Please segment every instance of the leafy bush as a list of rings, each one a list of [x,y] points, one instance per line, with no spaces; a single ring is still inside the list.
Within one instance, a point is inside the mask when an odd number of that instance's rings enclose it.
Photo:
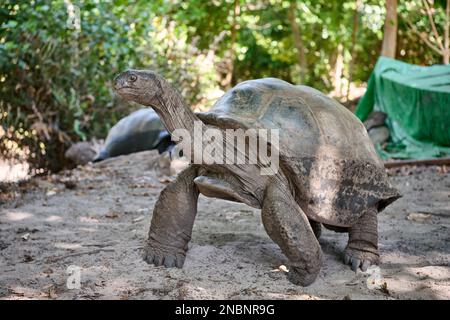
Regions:
[[[0,38],[0,118],[2,125],[0,133],[0,152],[7,158],[16,157],[31,161],[32,168],[56,171],[67,165],[64,155],[65,149],[73,142],[94,137],[104,137],[111,126],[134,107],[122,104],[114,99],[111,83],[115,75],[127,68],[153,68],[175,83],[191,104],[205,101],[203,94],[215,86],[213,67],[214,54],[208,54],[209,50],[199,50],[182,35],[187,31],[174,25],[168,20],[155,17],[160,3],[153,1],[130,6],[123,1],[83,1],[74,6],[68,1],[34,1],[28,2],[6,0],[0,12],[1,21]]]
[[[367,80],[380,53],[385,11],[385,1],[299,0],[295,2],[297,9],[292,10],[293,1],[283,0],[141,0],[132,2],[120,0],[33,0],[29,1],[3,0],[0,13],[0,151],[4,157],[29,160],[33,168],[56,171],[67,165],[63,155],[70,143],[95,137],[105,137],[109,128],[120,118],[136,107],[116,101],[111,88],[112,80],[117,73],[128,68],[152,68],[173,82],[193,108],[204,110],[223,92],[220,86],[228,87],[241,81],[262,77],[276,77],[295,83],[303,83],[340,97],[349,79],[356,86]],[[422,1],[399,2],[398,58],[417,64],[440,63],[440,57],[422,43],[405,21],[411,20],[421,32],[427,32],[428,18],[421,8]],[[438,0],[436,4],[436,21],[441,32],[444,25],[446,0]],[[300,72],[301,59],[296,51],[298,47],[304,50],[303,72]],[[293,28],[298,23],[301,41],[293,37]]]

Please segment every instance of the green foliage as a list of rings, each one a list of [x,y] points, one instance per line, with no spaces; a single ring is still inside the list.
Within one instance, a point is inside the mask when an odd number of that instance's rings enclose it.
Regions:
[[[399,2],[399,6],[398,11],[399,15],[398,54],[399,58],[414,64],[423,65],[431,65],[441,63],[442,58],[435,52],[428,47],[420,39],[411,29],[408,25],[408,22],[414,24],[418,31],[425,34],[431,34],[430,20],[424,8],[422,1],[418,0],[413,1]],[[437,31],[442,35],[444,34],[446,0],[441,0],[439,1],[434,1],[435,10],[433,17],[436,24]],[[435,41],[430,41],[432,42],[436,45]]]
[[[35,0],[29,1],[3,0],[0,12],[0,152],[7,157],[20,156],[29,160],[34,167],[55,170],[65,167],[64,151],[72,142],[106,136],[108,129],[120,118],[136,107],[124,104],[114,98],[111,85],[115,75],[127,68],[152,68],[173,82],[193,108],[205,109],[220,95],[225,75],[232,70],[232,85],[247,79],[272,76],[296,83],[300,82],[299,62],[289,17],[290,0],[144,0],[132,2],[117,0]],[[367,80],[380,52],[385,10],[383,1],[363,0],[357,12],[358,25],[355,48],[352,48],[353,19],[357,1],[304,0],[296,2],[297,9],[294,15],[301,34],[307,65],[306,75],[301,81],[327,93],[334,89],[333,77],[338,55],[342,54],[344,64],[342,78],[349,79],[349,64],[353,63],[352,82],[361,83]],[[440,63],[440,57],[412,36],[403,17],[407,16],[421,31],[428,27],[428,19],[416,5],[421,1],[400,2],[398,53],[401,59],[418,64]],[[436,22],[439,28],[443,25],[445,0],[438,0],[436,4]],[[344,49],[338,53],[339,45]]]
[[[281,78],[298,83],[298,69],[291,28],[287,18],[289,7],[289,1],[278,0],[254,1],[238,1],[240,12],[237,22],[239,27],[237,41],[234,79],[234,83],[250,78],[269,76]],[[310,68],[305,83],[324,90],[331,90],[331,82],[327,79],[333,66],[338,45],[342,43],[345,49],[346,63],[350,60],[350,45],[352,30],[353,2],[343,3],[339,1],[298,1],[297,21],[300,27]],[[230,47],[230,33],[234,0],[224,1],[203,1],[199,0],[183,1],[172,1],[172,11],[176,20],[188,26],[190,37],[201,36],[200,47],[213,41],[224,29],[227,33],[227,41],[223,41],[219,49],[222,56]],[[360,56],[358,62],[361,66],[356,73],[356,80],[365,81],[378,56],[382,33],[380,29],[384,21],[384,4],[372,4],[367,0],[360,15],[365,17],[362,22],[364,26],[358,35],[357,52],[366,52],[366,45],[374,51]]]
[[[114,99],[111,83],[115,75],[127,68],[152,68],[159,71],[176,84],[190,101],[206,101],[202,95],[215,83],[211,65],[205,65],[206,55],[185,40],[186,27],[177,28],[170,20],[157,18],[158,2],[142,2],[136,5],[129,5],[124,1],[81,1],[76,3],[80,13],[79,28],[76,21],[77,11],[71,16],[69,1],[54,1],[34,1],[30,3],[21,1],[5,1],[0,12],[2,23],[0,27],[0,115],[3,131],[0,143],[1,153],[7,157],[18,156],[29,159],[36,168],[59,170],[65,166],[64,150],[73,142],[94,137],[105,137],[109,128],[130,110],[131,106],[121,104]]]

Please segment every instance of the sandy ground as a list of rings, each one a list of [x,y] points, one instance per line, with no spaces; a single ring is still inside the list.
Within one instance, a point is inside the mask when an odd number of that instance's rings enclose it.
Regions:
[[[153,205],[160,191],[171,179],[155,170],[156,154],[150,151],[109,160],[96,166],[89,165],[52,177],[36,178],[21,184],[10,185],[1,189],[0,228],[0,299],[268,299],[450,299],[450,174],[443,168],[436,167],[400,170],[391,174],[392,183],[400,189],[404,197],[386,209],[380,216],[380,245],[382,260],[380,267],[354,273],[341,262],[342,251],[346,244],[346,235],[324,230],[320,240],[325,256],[324,266],[316,282],[305,289],[289,283],[280,265],[286,264],[286,260],[279,249],[267,236],[262,226],[259,211],[241,204],[200,197],[199,211],[184,269],[169,269],[147,265],[139,256],[149,225]],[[80,271],[80,288],[71,289],[76,282],[76,270]]]

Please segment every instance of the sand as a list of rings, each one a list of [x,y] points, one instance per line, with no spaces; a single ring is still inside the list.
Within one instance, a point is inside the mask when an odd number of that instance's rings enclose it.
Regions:
[[[323,269],[315,283],[305,288],[294,285],[288,281],[283,267],[287,262],[280,250],[268,237],[262,225],[259,211],[244,205],[201,196],[192,239],[183,269],[167,269],[146,264],[141,257],[141,250],[149,227],[153,206],[161,189],[173,178],[161,174],[157,168],[158,154],[150,151],[116,158],[94,165],[88,165],[48,177],[36,177],[20,184],[9,184],[1,189],[0,226],[0,299],[446,299],[450,298],[450,175],[443,167],[407,168],[390,172],[390,179],[404,196],[379,215],[381,265],[364,272],[353,272],[342,263],[342,252],[346,244],[347,235],[324,230],[320,240],[325,256]],[[80,281],[78,289],[77,274]]]

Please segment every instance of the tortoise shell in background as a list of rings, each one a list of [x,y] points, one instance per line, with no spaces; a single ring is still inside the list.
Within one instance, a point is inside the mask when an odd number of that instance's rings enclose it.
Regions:
[[[144,108],[133,112],[127,116],[123,118],[111,128],[106,139],[103,147],[93,161],[96,162],[112,157],[129,154],[141,151],[157,149],[161,153],[168,149],[174,144],[171,140],[170,134],[166,130],[161,120],[155,111],[150,108]]]

